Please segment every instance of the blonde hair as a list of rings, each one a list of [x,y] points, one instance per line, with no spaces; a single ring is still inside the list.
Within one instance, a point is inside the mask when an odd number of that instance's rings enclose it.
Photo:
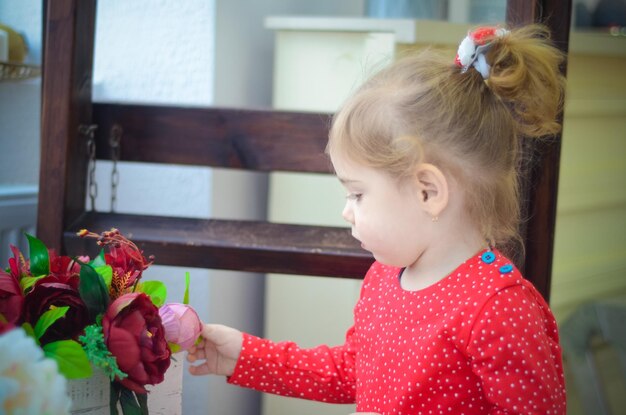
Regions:
[[[334,117],[327,148],[329,154],[343,153],[352,160],[374,168],[381,169],[400,179],[408,177],[418,164],[426,162],[434,164],[454,178],[464,192],[468,216],[479,226],[484,237],[493,245],[505,246],[519,239],[520,210],[518,173],[520,166],[521,136],[541,137],[557,133],[561,127],[557,120],[562,105],[564,81],[559,68],[565,56],[550,43],[548,29],[540,25],[530,25],[511,31],[495,42],[485,57],[492,69],[487,81],[473,68],[464,73],[454,63],[454,59],[428,50],[398,60],[376,74],[362,85]]]

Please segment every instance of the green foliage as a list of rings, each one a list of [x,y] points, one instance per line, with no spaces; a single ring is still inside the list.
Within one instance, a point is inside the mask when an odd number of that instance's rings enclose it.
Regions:
[[[165,303],[167,295],[167,289],[165,284],[160,281],[147,281],[140,283],[137,287],[137,291],[147,294],[150,298],[153,304],[157,307],[161,307]]]
[[[47,275],[42,275],[36,277],[24,276],[20,279],[19,284],[20,282],[20,287],[24,293],[27,293],[30,288],[31,287],[39,280],[45,277]]]
[[[172,354],[179,352],[181,350],[181,346],[175,343],[169,342],[168,343],[168,347],[169,347]],[[172,358],[173,360],[173,357]]]
[[[111,386],[110,399],[110,411],[111,415],[119,415],[117,404],[119,403],[124,415],[149,415],[147,404],[147,394],[143,394],[135,393],[116,382],[113,382]]]
[[[103,279],[108,290],[110,288],[113,274],[113,271],[110,265],[106,264],[105,255],[104,250],[101,250],[98,256],[97,256],[92,260],[88,263]]]
[[[88,264],[81,264],[80,274],[79,291],[81,298],[85,304],[93,321],[95,321],[96,316],[105,312],[109,304],[110,300],[108,289],[102,277],[95,271],[93,267]]]
[[[110,289],[111,284],[113,275],[113,270],[111,266],[109,265],[101,265],[103,266],[94,267],[94,269],[102,278],[107,288],[107,290]]]
[[[187,272],[185,274],[185,289],[184,293],[183,304],[188,305],[189,303],[189,294],[190,278],[190,274],[191,273]]]
[[[105,265],[106,265],[104,249],[101,249],[98,256],[97,256],[92,260],[89,263],[89,265],[95,268]]]
[[[69,379],[86,378],[92,376],[92,369],[86,354],[79,343],[73,340],[62,340],[46,344],[43,347],[44,355],[55,360],[59,368],[59,372]]]
[[[41,276],[45,276],[49,274],[49,256],[47,247],[43,243],[43,242],[30,234],[26,234],[27,240],[28,238],[30,257],[30,270],[32,275],[36,277]]]
[[[90,325],[85,328],[85,335],[79,337],[79,339],[83,344],[83,348],[90,362],[95,366],[103,370],[112,382],[117,377],[120,379],[127,377],[127,374],[121,371],[118,366],[116,359],[109,351],[105,343],[100,318],[98,320],[95,324]]]
[[[35,325],[34,330],[35,339],[36,339],[38,343],[40,339],[45,333],[50,326],[59,319],[65,316],[70,306],[63,306],[50,309],[41,315]]]

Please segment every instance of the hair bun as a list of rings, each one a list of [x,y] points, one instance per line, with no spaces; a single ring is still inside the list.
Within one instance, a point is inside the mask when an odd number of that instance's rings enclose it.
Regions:
[[[488,62],[491,67],[491,72],[487,82],[493,93],[509,106],[522,134],[535,137],[556,134],[560,129],[558,117],[562,107],[565,79],[560,70],[560,66],[564,60],[564,54],[551,43],[549,29],[542,25],[534,24],[513,30],[506,36],[495,41],[486,56]]]

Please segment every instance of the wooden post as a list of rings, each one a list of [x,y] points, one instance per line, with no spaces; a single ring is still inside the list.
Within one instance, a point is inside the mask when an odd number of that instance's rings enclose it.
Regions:
[[[523,192],[525,203],[521,210],[529,219],[523,231],[526,248],[525,261],[523,267],[524,274],[538,289],[547,301],[550,293],[556,214],[561,137],[560,133],[549,139],[525,146],[527,151],[531,151],[537,159],[526,173]],[[550,28],[552,39],[563,52],[567,54],[572,5],[570,0],[507,0],[507,22],[511,27],[537,22],[542,23]],[[566,74],[566,61],[561,71]]]
[[[91,124],[91,92],[96,4],[96,0],[44,0],[44,39],[41,123],[41,161],[37,226],[37,235],[46,245],[60,253],[63,251],[62,238],[64,229],[85,211],[86,161],[86,143],[84,137],[78,134],[79,124]]]

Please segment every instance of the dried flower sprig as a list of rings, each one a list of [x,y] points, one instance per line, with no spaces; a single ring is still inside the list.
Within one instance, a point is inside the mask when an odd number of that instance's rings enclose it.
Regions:
[[[102,247],[106,246],[110,246],[113,248],[120,248],[125,247],[138,254],[133,256],[132,259],[136,261],[137,265],[141,264],[143,269],[145,269],[153,263],[154,259],[154,255],[150,255],[147,262],[142,254],[142,252],[132,241],[128,239],[116,228],[112,228],[108,231],[104,231],[99,234],[91,232],[86,229],[82,229],[75,234],[82,238],[93,238],[97,240],[97,245]]]
[[[106,262],[111,265],[113,273],[109,287],[111,299],[113,300],[128,292],[134,291],[136,285],[141,277],[142,272],[146,269],[153,263],[154,259],[152,255],[147,259],[143,256],[143,252],[131,241],[121,234],[118,229],[113,228],[99,234],[83,229],[76,234],[82,238],[89,238],[96,239],[99,246],[106,247],[108,251],[106,255]]]

